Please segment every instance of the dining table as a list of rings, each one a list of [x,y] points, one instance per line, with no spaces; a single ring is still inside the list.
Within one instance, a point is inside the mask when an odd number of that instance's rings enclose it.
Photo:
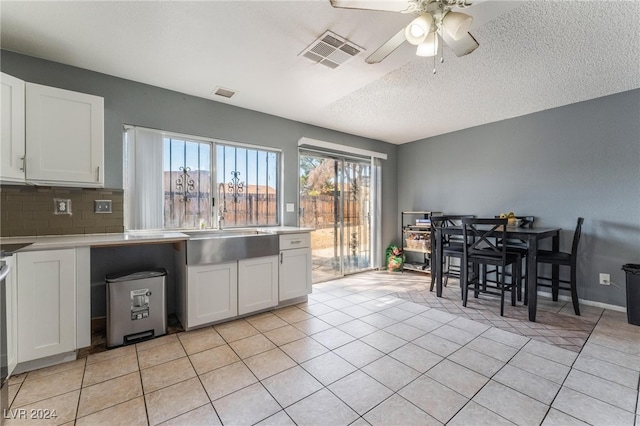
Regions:
[[[528,286],[528,313],[529,321],[536,322],[538,276],[537,269],[537,256],[538,246],[540,241],[548,238],[552,238],[552,251],[559,251],[559,240],[561,228],[551,227],[526,227],[506,226],[506,238],[520,240],[526,243],[528,260],[526,274]],[[445,235],[463,235],[463,226],[449,226],[432,229],[432,232],[436,232],[435,237],[435,255],[432,259],[432,273],[435,266],[436,280],[436,293],[437,297],[442,297],[443,277],[442,263],[443,249],[443,241]],[[557,285],[559,278],[559,267],[555,264],[552,268],[552,282]]]

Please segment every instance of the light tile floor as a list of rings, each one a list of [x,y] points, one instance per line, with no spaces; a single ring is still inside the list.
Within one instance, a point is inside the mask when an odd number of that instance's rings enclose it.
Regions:
[[[11,410],[7,416],[56,413],[55,419],[29,421],[35,424],[119,425],[152,424],[195,425],[199,424],[398,425],[468,425],[472,424],[569,425],[577,424],[640,425],[638,386],[640,375],[640,327],[628,325],[624,314],[611,311],[584,309],[584,318],[575,318],[562,302],[541,301],[540,323],[521,324],[524,307],[509,308],[504,318],[494,315],[498,310],[496,301],[482,299],[470,301],[468,309],[460,309],[459,294],[451,284],[441,300],[429,294],[424,275],[371,272],[316,285],[308,302],[193,331],[173,334],[131,346],[94,354],[72,362],[19,375],[10,379]],[[554,336],[577,340],[551,345]],[[7,425],[30,422],[9,419]],[[585,337],[570,337],[575,330]]]

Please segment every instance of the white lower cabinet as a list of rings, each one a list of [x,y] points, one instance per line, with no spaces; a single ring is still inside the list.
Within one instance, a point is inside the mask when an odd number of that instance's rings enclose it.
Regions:
[[[311,248],[300,248],[302,249],[282,250],[280,256],[280,275],[279,300],[282,301],[307,295],[312,292],[311,284],[312,280],[311,275],[312,271],[311,264]]]
[[[303,233],[301,234],[285,234],[280,236],[279,293],[279,300],[283,301],[307,295],[312,292],[312,258],[310,244],[310,233]]]
[[[7,349],[8,376],[11,375],[17,364],[17,295],[15,263],[15,256],[7,256],[4,261],[11,267],[9,274],[5,279],[6,293],[6,315]]]
[[[16,254],[17,302],[17,361],[20,363],[76,350],[76,250],[72,249],[25,252]]]
[[[253,258],[238,261],[238,314],[241,315],[276,306],[278,303],[278,256],[267,256],[265,257]]]
[[[187,327],[189,328],[233,317],[238,315],[238,266],[237,261],[218,264],[190,266],[187,269]]]

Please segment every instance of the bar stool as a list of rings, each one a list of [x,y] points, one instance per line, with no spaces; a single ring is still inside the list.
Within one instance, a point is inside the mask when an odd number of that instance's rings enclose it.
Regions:
[[[463,306],[466,307],[468,298],[468,290],[470,286],[474,285],[474,298],[481,292],[500,296],[500,315],[504,317],[504,303],[505,291],[511,291],[511,305],[516,306],[516,288],[519,284],[521,279],[521,265],[522,259],[520,255],[512,252],[508,252],[505,244],[498,245],[496,241],[506,241],[506,233],[507,219],[484,219],[468,218],[463,220],[463,258],[461,272],[461,282],[463,294]],[[493,283],[483,282],[481,287],[478,273],[469,273],[469,265],[473,266],[472,270],[477,271],[477,266],[496,266],[497,280]],[[514,279],[506,283],[506,267],[513,264],[513,271]]]
[[[436,247],[436,239],[440,237],[442,245],[442,259],[438,259],[444,280],[443,285],[446,286],[449,277],[460,278],[460,268],[451,265],[451,258],[462,259],[463,251],[463,240],[461,236],[451,235],[445,235],[441,233],[442,229],[451,226],[461,226],[463,219],[476,217],[473,215],[448,215],[444,216],[431,216],[431,223],[432,230],[431,237],[431,242],[432,252]],[[436,276],[432,269],[430,291],[433,291]]]
[[[570,267],[570,280],[553,279],[548,277],[538,276],[538,280],[543,280],[543,283],[538,282],[538,286],[547,287],[552,287],[552,297],[554,301],[558,301],[558,294],[559,290],[566,290],[571,292],[571,296],[574,309],[576,315],[580,315],[579,305],[577,291],[577,252],[581,234],[581,227],[585,219],[579,216],[573,238],[571,253],[563,252],[559,252],[544,250],[537,250],[537,264],[547,264]],[[569,286],[560,286],[560,283],[569,284]]]

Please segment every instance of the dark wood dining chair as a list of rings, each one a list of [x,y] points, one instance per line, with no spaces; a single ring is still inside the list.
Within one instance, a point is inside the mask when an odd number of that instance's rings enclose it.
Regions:
[[[432,230],[431,237],[431,243],[432,251],[436,250],[436,238],[442,238],[442,259],[435,259],[440,262],[440,266],[442,271],[443,285],[446,286],[449,277],[460,278],[460,267],[451,264],[451,258],[456,258],[462,260],[463,248],[463,240],[461,236],[453,235],[441,235],[441,229],[450,226],[462,226],[462,219],[476,217],[473,215],[447,215],[445,216],[431,216],[431,223]],[[436,277],[432,266],[431,282],[430,291],[433,291]]]
[[[523,261],[521,266],[523,271],[526,271],[528,266],[528,253],[527,242],[513,238],[506,241],[508,251],[519,253]],[[528,297],[527,288],[528,290],[527,274],[521,272],[522,280],[522,284],[517,286],[517,300],[522,301],[524,292],[524,304],[528,305]],[[515,216],[515,218],[522,221],[519,227],[524,228],[532,228],[535,220],[535,216]],[[495,217],[499,219],[499,216]]]
[[[542,276],[538,276],[538,286],[547,287],[552,288],[552,297],[554,301],[558,301],[558,294],[559,290],[563,290],[570,291],[575,314],[580,315],[579,305],[577,291],[577,254],[581,233],[581,228],[585,218],[577,218],[577,223],[573,238],[571,252],[565,252],[542,250],[537,250],[537,264],[547,264],[563,266],[568,266],[570,269],[570,280],[564,280],[558,279],[555,283],[552,278]],[[560,283],[568,284],[568,286],[560,286]],[[543,280],[542,284],[539,280]]]
[[[474,295],[476,299],[481,292],[500,296],[500,315],[504,317],[504,303],[505,291],[510,291],[512,307],[516,305],[516,288],[521,279],[521,257],[518,253],[508,252],[505,244],[498,245],[496,241],[506,241],[506,233],[507,219],[483,218],[468,218],[463,220],[463,255],[461,273],[461,281],[463,296],[463,307],[467,305],[469,287],[474,286]],[[480,266],[486,267],[491,266],[496,267],[497,276],[495,282],[481,282],[478,272]],[[513,279],[507,282],[506,277],[507,267],[513,265]],[[471,265],[473,273],[468,270]]]

